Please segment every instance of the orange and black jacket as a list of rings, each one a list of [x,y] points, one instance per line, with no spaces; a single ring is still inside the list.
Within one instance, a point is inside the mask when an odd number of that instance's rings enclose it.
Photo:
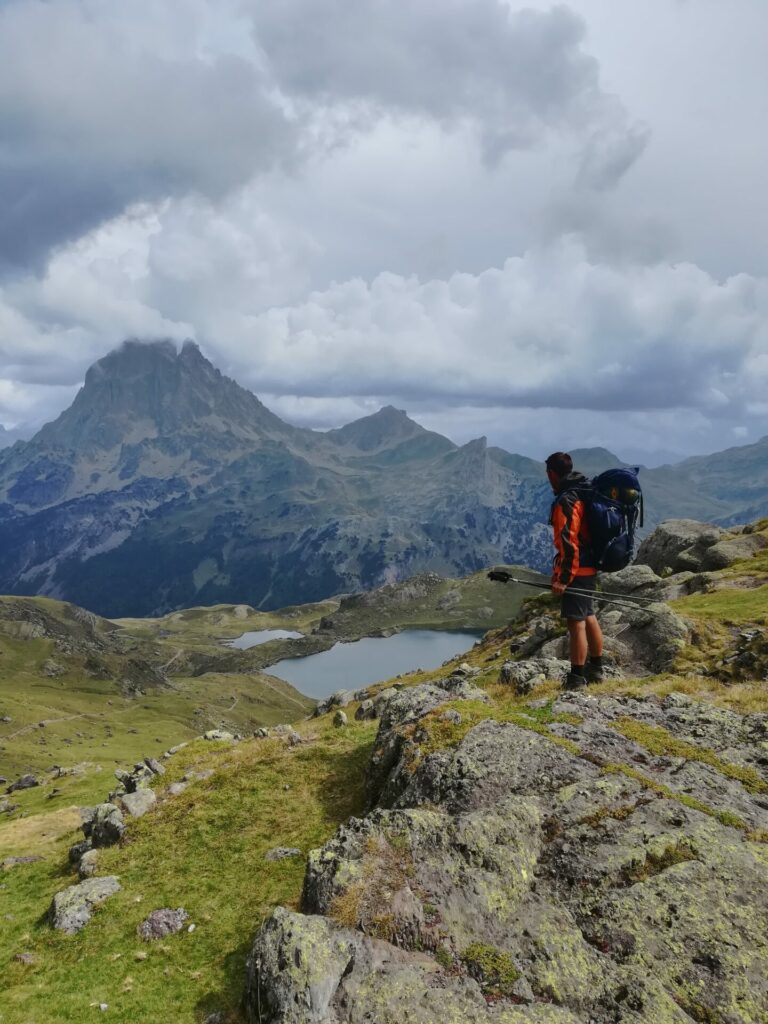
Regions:
[[[556,552],[553,569],[553,582],[559,582],[567,586],[577,577],[596,575],[595,561],[586,516],[585,504],[579,493],[579,489],[588,486],[588,480],[579,472],[573,472],[563,479],[551,508],[550,523],[553,527],[554,541]]]

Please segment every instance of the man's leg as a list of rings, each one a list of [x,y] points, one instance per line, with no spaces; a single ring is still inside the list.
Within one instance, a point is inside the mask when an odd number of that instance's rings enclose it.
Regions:
[[[570,660],[573,666],[584,666],[587,660],[588,646],[587,621],[568,618],[567,625],[569,636],[569,646]]]
[[[589,655],[589,661],[586,667],[586,676],[590,682],[598,682],[603,680],[603,665],[602,661],[603,647],[603,634],[599,623],[595,615],[589,615],[585,621],[585,639]]]
[[[603,636],[601,628],[596,616],[592,613],[585,621],[585,638],[588,651],[591,657],[601,657],[603,653]],[[586,648],[585,650],[585,661],[586,659]]]

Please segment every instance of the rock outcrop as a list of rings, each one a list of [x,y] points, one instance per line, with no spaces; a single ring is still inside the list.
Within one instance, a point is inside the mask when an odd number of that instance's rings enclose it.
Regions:
[[[682,572],[688,570],[696,572],[720,570],[738,561],[747,559],[766,547],[766,539],[759,534],[745,533],[743,529],[727,530],[712,525],[684,519],[666,520],[640,545],[635,563],[647,565],[660,575]]]
[[[482,696],[463,679],[401,691],[385,705],[369,770],[370,814],[349,820],[323,848],[309,853],[301,914],[278,908],[258,932],[248,964],[246,1006],[253,1024],[459,1024],[677,1024],[758,1024],[768,1018],[768,714],[738,715],[673,694],[663,700],[566,694],[552,704],[535,702],[512,721],[483,720],[461,734],[462,702],[474,710]],[[430,743],[430,728],[447,702],[457,734],[443,750]]]

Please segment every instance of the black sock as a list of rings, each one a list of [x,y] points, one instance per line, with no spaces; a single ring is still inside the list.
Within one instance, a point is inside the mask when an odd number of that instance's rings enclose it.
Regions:
[[[585,678],[585,665],[582,665],[571,663],[571,674],[580,676]]]
[[[590,655],[589,660],[591,665],[598,667],[603,667],[603,655]]]

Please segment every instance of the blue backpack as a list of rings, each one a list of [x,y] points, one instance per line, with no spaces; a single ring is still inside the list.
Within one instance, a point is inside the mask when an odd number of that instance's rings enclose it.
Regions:
[[[618,571],[629,565],[634,555],[634,534],[636,525],[643,526],[643,497],[638,477],[639,467],[632,469],[610,469],[592,479],[588,494],[583,495],[587,508],[587,518],[598,571],[609,573]]]

